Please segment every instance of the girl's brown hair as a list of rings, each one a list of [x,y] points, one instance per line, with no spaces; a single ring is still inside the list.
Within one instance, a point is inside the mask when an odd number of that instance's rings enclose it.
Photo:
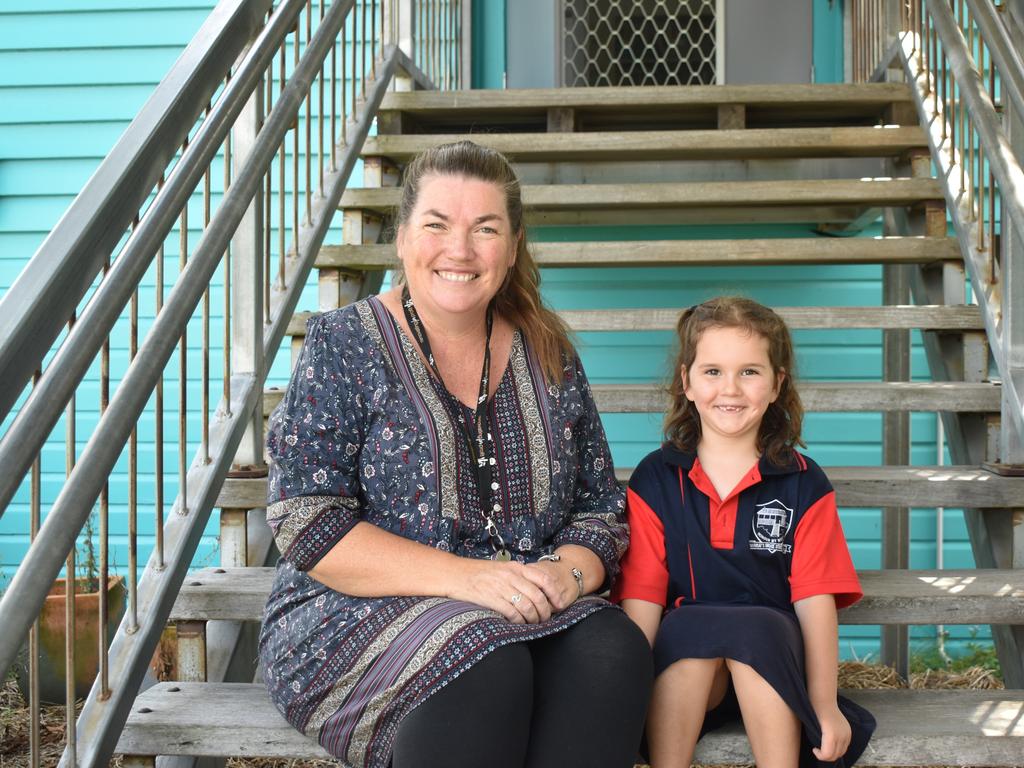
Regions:
[[[794,382],[795,368],[795,355],[789,329],[779,315],[769,308],[746,298],[728,296],[715,298],[690,308],[681,315],[677,325],[677,338],[679,345],[669,389],[670,409],[666,416],[664,430],[666,439],[679,450],[696,452],[701,433],[700,418],[695,406],[685,395],[682,370],[689,372],[695,359],[697,343],[705,331],[711,328],[739,328],[763,337],[769,342],[769,361],[774,374],[784,373],[776,400],[766,410],[758,431],[757,448],[760,454],[777,466],[784,466],[792,462],[795,446],[805,446],[800,436],[804,410]]]
[[[538,358],[549,383],[561,381],[565,357],[574,355],[566,325],[557,315],[543,304],[539,291],[540,272],[528,248],[523,223],[523,206],[520,184],[509,162],[501,153],[469,141],[460,141],[434,147],[422,153],[409,163],[404,172],[402,197],[396,218],[396,229],[408,221],[418,200],[420,187],[424,177],[432,174],[468,177],[495,184],[503,190],[513,236],[519,235],[515,260],[494,300],[496,311],[512,324],[519,327]]]

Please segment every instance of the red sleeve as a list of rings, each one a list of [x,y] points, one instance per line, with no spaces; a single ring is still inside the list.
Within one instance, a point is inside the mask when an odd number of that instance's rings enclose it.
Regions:
[[[621,574],[612,592],[612,602],[620,602],[625,599],[639,599],[665,606],[669,577],[667,565],[663,524],[651,507],[631,487],[627,492],[627,514],[630,531],[630,544],[621,562]]]
[[[790,582],[792,603],[819,594],[834,594],[837,608],[844,608],[857,602],[863,595],[844,536],[835,502],[835,492],[829,492],[810,507],[804,514],[795,532]]]

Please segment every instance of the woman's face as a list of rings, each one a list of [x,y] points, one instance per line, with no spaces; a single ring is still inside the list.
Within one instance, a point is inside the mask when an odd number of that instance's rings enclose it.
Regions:
[[[518,234],[511,230],[503,189],[496,184],[464,176],[429,174],[421,179],[418,200],[407,222],[399,228],[396,244],[409,290],[419,310],[435,316],[453,316],[484,312],[489,302],[497,293],[514,261]]]

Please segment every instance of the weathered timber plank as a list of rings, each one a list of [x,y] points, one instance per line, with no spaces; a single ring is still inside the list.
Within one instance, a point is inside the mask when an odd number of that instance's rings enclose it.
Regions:
[[[381,109],[424,115],[457,111],[476,112],[545,111],[549,108],[597,109],[612,112],[635,107],[660,109],[682,107],[708,106],[717,108],[718,104],[743,104],[749,107],[783,105],[797,108],[815,105],[840,112],[854,106],[877,108],[897,102],[911,103],[911,96],[906,84],[781,84],[708,86],[652,86],[641,88],[619,87],[597,87],[582,89],[512,89],[482,92],[478,90],[390,92],[385,95]]]
[[[967,766],[1018,766],[1024,743],[1024,696],[1021,691],[985,691],[880,690],[842,692],[872,711],[879,726],[859,765],[882,766],[944,764]],[[161,683],[140,694],[131,711],[116,749],[117,753],[213,756],[324,758],[327,754],[317,742],[292,729],[272,704],[263,685],[244,684]],[[699,742],[696,759],[703,763],[751,763],[750,749],[740,727],[710,733]]]
[[[1000,387],[991,383],[945,382],[800,382],[800,392],[805,410],[811,412],[872,412],[899,411],[998,412],[1000,408]],[[598,408],[603,413],[633,413],[664,412],[666,404],[665,396],[659,386],[650,384],[600,384],[592,387]],[[284,395],[280,388],[271,388],[264,391],[264,415],[268,415]]]
[[[534,243],[529,247],[538,265],[545,267],[617,267],[681,265],[694,266],[836,264],[928,263],[962,259],[956,238],[885,237],[881,238],[796,238],[729,240],[674,240]],[[393,244],[324,246],[316,259],[317,268],[381,269],[394,267],[398,264]]]
[[[839,612],[840,622],[846,624],[966,624],[1011,623],[1024,621],[1024,570],[970,570],[858,571],[865,597],[861,601]],[[259,621],[274,578],[275,568],[207,568],[190,575],[182,587],[169,620],[220,620]]]
[[[828,467],[824,468],[836,492],[838,504],[845,507],[880,507],[884,506],[923,507],[1024,508],[1024,478],[1002,477],[973,466],[917,466],[913,467]],[[265,507],[267,488],[265,479],[228,479],[224,483],[217,502],[218,507],[241,508]],[[618,467],[616,477],[624,484],[633,472],[631,467]]]
[[[586,133],[482,133],[473,135],[473,141],[506,154],[515,162],[579,162],[584,161],[753,159],[831,157],[891,157],[928,144],[923,129],[917,126],[876,126],[872,127],[845,127],[721,130],[592,132]],[[385,135],[367,138],[362,151],[364,157],[383,156],[401,163],[431,147],[465,138],[460,134],[413,134],[409,135]]]
[[[984,326],[978,307],[970,305],[952,306],[939,305],[909,306],[856,307],[776,307],[775,311],[782,317],[791,329],[873,329],[982,330]],[[564,310],[557,313],[575,331],[649,331],[674,330],[681,309],[656,308],[652,309],[589,310]],[[286,332],[291,337],[305,337],[307,320],[320,313],[303,312],[294,314]]]
[[[821,209],[826,206],[899,206],[944,199],[938,180],[925,178],[880,179],[836,179],[750,181],[527,185],[522,188],[524,204],[533,215],[555,212],[609,211],[620,212],[639,209],[663,209],[682,210],[728,208],[743,206],[750,208],[779,206],[787,208],[806,207]],[[394,209],[400,200],[401,190],[396,188],[358,188],[345,190],[339,207],[388,212]]]

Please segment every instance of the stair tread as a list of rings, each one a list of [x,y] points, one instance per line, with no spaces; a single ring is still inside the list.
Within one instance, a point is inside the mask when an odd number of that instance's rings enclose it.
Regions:
[[[380,111],[404,113],[414,119],[414,131],[436,132],[440,129],[478,133],[484,128],[546,130],[548,109],[573,109],[578,130],[594,128],[649,127],[677,128],[691,126],[714,128],[718,125],[717,107],[725,105],[744,107],[746,128],[805,125],[873,125],[886,116],[886,109],[892,104],[912,104],[909,88],[902,83],[870,84],[775,84],[707,86],[601,87],[562,89],[510,89],[484,92],[471,90],[440,92],[422,91],[386,94]]]
[[[1007,508],[1024,508],[1024,478],[999,476],[976,466],[951,465],[947,466],[883,466],[877,467],[855,466],[823,467],[837,493],[837,501],[840,506],[874,508],[890,506],[932,508],[936,507]],[[267,490],[266,479],[226,478],[215,506],[233,508],[257,508],[265,506]],[[632,472],[632,467],[617,467],[616,475],[622,483],[627,482]]]
[[[978,413],[999,411],[1002,403],[999,384],[984,382],[840,382],[800,381],[800,393],[804,408],[807,412],[868,412],[901,411]],[[661,384],[625,384],[595,384],[591,387],[600,413],[663,413],[668,402]],[[271,388],[264,391],[264,414],[268,415],[283,395],[283,389]]]
[[[858,126],[769,129],[658,131],[612,131],[569,133],[478,133],[472,136],[473,141],[501,152],[518,162],[568,162],[594,160],[715,159],[821,157],[891,157],[915,148],[927,148],[927,137],[919,126]],[[363,147],[362,156],[383,156],[402,162],[431,147],[465,138],[465,134],[404,134],[369,137]]]
[[[957,240],[951,237],[905,237],[859,238],[793,238],[722,240],[671,240],[531,243],[530,252],[541,267],[624,267],[681,265],[696,266],[830,264],[928,263],[962,259]],[[388,269],[397,266],[394,244],[323,246],[316,260],[317,268]]]
[[[859,690],[842,692],[874,713],[879,726],[859,765],[924,765],[1019,766],[1024,732],[1024,693],[1018,691]],[[160,683],[141,693],[133,706],[116,749],[120,754],[321,758],[328,756],[318,742],[295,731],[274,707],[263,685],[239,683]],[[738,725],[708,734],[698,745],[696,759],[703,763],[751,762],[749,747]]]
[[[534,216],[548,212],[602,210],[614,209],[620,211],[645,208],[702,209],[719,206],[803,206],[906,205],[929,200],[944,200],[940,181],[930,178],[893,178],[889,179],[822,179],[800,180],[671,182],[641,183],[523,185],[522,192],[524,205]],[[388,212],[398,205],[401,193],[401,187],[348,188],[341,197],[340,207]]]
[[[855,605],[840,611],[840,624],[951,624],[1008,623],[1019,621],[1024,612],[1024,570],[978,570],[920,570],[898,571],[864,570],[858,571],[865,597]],[[275,568],[207,568],[189,575],[183,584],[170,616],[171,621],[196,620],[260,620],[274,578]]]
[[[984,326],[979,308],[974,305],[941,305],[919,306],[894,306],[834,307],[773,307],[792,330],[815,329],[903,329],[982,331]],[[674,330],[681,310],[670,308],[579,310],[562,310],[557,313],[575,332],[618,331],[651,331]],[[293,337],[305,337],[307,321],[322,314],[318,312],[297,312],[289,323],[286,334]]]

